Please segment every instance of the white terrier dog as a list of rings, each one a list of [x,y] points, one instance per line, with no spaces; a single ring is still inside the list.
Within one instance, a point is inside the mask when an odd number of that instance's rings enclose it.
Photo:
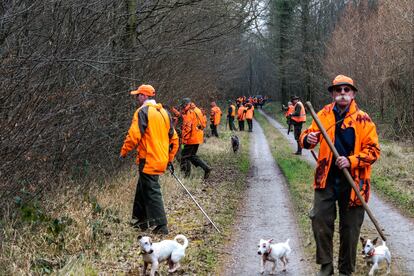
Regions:
[[[286,271],[286,266],[288,262],[288,256],[291,251],[289,244],[289,238],[286,242],[282,243],[273,244],[273,239],[267,240],[261,239],[258,248],[258,254],[261,255],[261,269],[260,273],[264,274],[266,261],[273,262],[272,270],[270,274],[275,274],[277,263],[278,258],[282,262],[283,266],[282,271]]]
[[[151,237],[145,236],[138,236],[139,243],[142,251],[144,263],[143,271],[143,275],[146,275],[146,270],[149,263],[151,263],[151,270],[150,275],[155,276],[155,273],[158,271],[159,263],[163,261],[168,261],[169,267],[168,273],[175,272],[180,266],[179,262],[185,255],[185,250],[188,246],[188,242],[187,238],[183,235],[178,235],[172,240],[164,240],[160,242],[156,243],[152,243]],[[183,240],[183,245],[177,242],[177,240]]]
[[[369,272],[370,276],[374,275],[375,270],[378,270],[379,266],[379,264],[385,260],[387,264],[387,274],[391,273],[390,272],[391,258],[391,254],[387,246],[386,245],[385,241],[382,242],[384,243],[380,246],[375,247],[376,243],[377,243],[378,237],[376,238],[372,241],[369,239],[364,239],[363,237],[359,237],[362,244],[363,250],[362,249],[362,254],[364,254],[364,259],[366,259],[367,264],[372,264],[372,266]]]

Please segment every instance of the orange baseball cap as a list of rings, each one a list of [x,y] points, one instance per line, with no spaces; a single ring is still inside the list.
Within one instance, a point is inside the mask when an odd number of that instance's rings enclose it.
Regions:
[[[328,91],[332,92],[334,88],[334,87],[342,85],[347,85],[353,88],[354,91],[357,91],[357,89],[354,85],[354,81],[349,77],[344,75],[337,75],[333,81],[332,80],[332,85],[328,87]]]
[[[142,94],[151,97],[155,96],[155,90],[153,86],[144,84],[140,86],[139,86],[137,90],[134,90],[130,92],[131,95],[135,95]]]

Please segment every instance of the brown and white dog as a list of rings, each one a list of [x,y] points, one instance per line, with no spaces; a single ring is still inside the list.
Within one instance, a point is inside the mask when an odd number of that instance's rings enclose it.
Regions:
[[[371,241],[370,239],[365,239],[361,236],[360,239],[363,248],[362,253],[368,265],[373,264],[369,272],[370,276],[374,275],[374,271],[378,270],[380,262],[386,261],[387,265],[387,274],[391,273],[390,272],[391,258],[391,254],[384,240],[382,245],[375,247],[378,240],[378,237]]]
[[[270,274],[275,274],[278,258],[282,262],[283,266],[282,271],[286,271],[286,266],[288,262],[287,258],[291,250],[289,243],[289,239],[283,243],[278,243],[274,244],[273,239],[267,240],[261,239],[259,243],[257,252],[261,257],[261,268],[260,273],[263,274],[265,270],[265,265],[268,260],[273,263],[272,270]]]
[[[172,240],[164,240],[157,243],[153,243],[150,237],[146,236],[138,236],[139,243],[141,248],[144,262],[143,275],[146,275],[146,271],[148,264],[151,264],[151,270],[150,275],[155,276],[155,274],[158,270],[160,261],[167,261],[169,265],[169,273],[175,272],[180,266],[179,262],[185,255],[185,250],[188,246],[188,242],[187,238],[183,235],[178,235]],[[178,243],[177,240],[182,240],[183,244]]]

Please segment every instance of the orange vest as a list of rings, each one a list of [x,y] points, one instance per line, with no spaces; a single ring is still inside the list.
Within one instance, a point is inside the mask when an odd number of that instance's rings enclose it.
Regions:
[[[305,122],[306,120],[306,114],[305,109],[303,105],[299,100],[294,106],[294,110],[296,109],[296,105],[299,105],[301,107],[300,114],[299,116],[292,116],[291,119],[296,122]]]
[[[236,108],[232,103],[230,106],[232,110],[230,117],[231,115],[231,117],[235,117],[236,113]]]
[[[355,134],[355,144],[353,153],[348,158],[351,164],[350,171],[356,185],[359,189],[362,196],[366,202],[368,202],[370,193],[370,186],[371,164],[375,162],[380,156],[380,151],[376,129],[375,125],[367,114],[359,109],[354,101],[352,101],[348,112],[341,125],[343,129],[353,127]],[[320,136],[320,144],[319,155],[315,174],[314,185],[314,189],[324,189],[326,186],[326,182],[330,166],[334,166],[333,155],[326,141]],[[326,130],[332,142],[334,143],[335,133],[335,117],[333,109],[335,103],[331,103],[318,112],[318,117]],[[314,121],[313,121],[310,127],[302,133],[299,140],[302,146],[307,133],[319,131],[319,129]],[[362,204],[357,197],[355,192],[352,188],[349,206],[359,206]]]
[[[210,119],[211,123],[214,125],[219,125],[220,123],[222,113],[220,108],[217,106],[215,106],[211,108]]]
[[[245,107],[242,105],[240,105],[238,109],[238,121],[244,121],[246,116],[245,115]]]
[[[246,106],[246,111],[245,113],[246,119],[250,119],[249,120],[253,119],[254,110],[254,106],[250,104]]]
[[[132,122],[121,150],[120,155],[124,157],[128,154],[128,152],[136,148],[138,153],[136,161],[139,165],[140,170],[146,174],[157,175],[164,173],[166,169],[168,162],[172,162],[178,149],[178,136],[175,130],[174,130],[171,118],[166,110],[159,104],[146,103],[134,113]]]
[[[204,117],[200,109],[195,106],[195,104],[191,103],[186,108],[182,116],[183,116],[182,135],[181,134],[183,144],[191,145],[196,144],[202,144],[204,139],[204,135],[203,130],[206,126],[206,122],[204,121]]]
[[[287,117],[292,114],[294,113],[295,107],[293,105],[289,105],[288,108],[288,109],[285,114],[285,117]]]

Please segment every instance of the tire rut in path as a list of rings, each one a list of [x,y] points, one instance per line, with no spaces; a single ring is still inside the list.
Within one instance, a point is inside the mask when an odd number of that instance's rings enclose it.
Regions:
[[[308,275],[309,264],[306,261],[301,246],[300,238],[289,194],[284,177],[275,162],[264,134],[259,124],[255,121],[252,136],[250,152],[251,166],[251,175],[248,182],[249,186],[245,195],[244,204],[241,205],[243,209],[239,211],[239,220],[234,229],[235,233],[230,243],[229,256],[225,266],[222,270],[224,275],[260,275],[260,257],[257,253],[257,246],[260,239],[268,239],[272,238],[277,242],[285,242],[289,237],[292,250],[290,255],[287,270],[283,275]],[[267,263],[265,275],[268,275],[271,269],[271,264]],[[281,263],[278,262],[276,273],[281,274]]]
[[[372,190],[368,205],[381,226],[385,229],[385,233],[387,237],[387,244],[393,256],[393,263],[396,262],[402,275],[414,275],[414,221],[411,219],[404,216],[394,207],[377,196]],[[292,136],[288,136],[286,132],[287,128],[284,127],[274,119],[263,112],[264,111],[258,110],[268,121],[272,126],[279,130],[290,143],[293,148],[296,147],[296,142]],[[311,165],[315,166],[317,164],[308,150],[303,150],[303,156]],[[364,224],[373,229],[374,229],[374,226],[366,214]]]

